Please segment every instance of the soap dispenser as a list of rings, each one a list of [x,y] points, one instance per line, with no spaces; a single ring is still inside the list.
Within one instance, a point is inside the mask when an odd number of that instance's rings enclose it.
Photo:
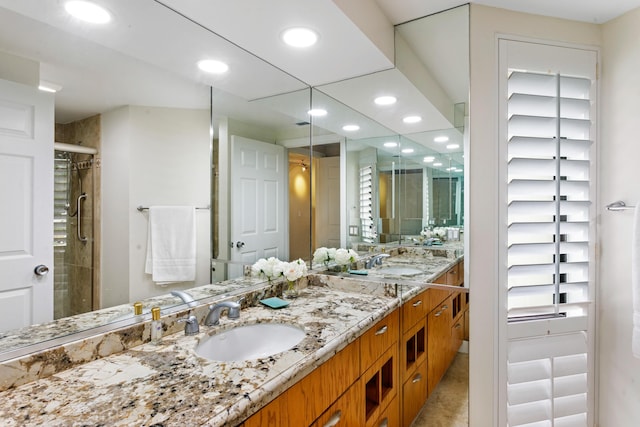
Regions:
[[[162,323],[160,319],[160,307],[153,307],[151,310],[152,316],[151,329],[150,333],[151,337],[151,343],[156,345],[161,342],[162,334]]]

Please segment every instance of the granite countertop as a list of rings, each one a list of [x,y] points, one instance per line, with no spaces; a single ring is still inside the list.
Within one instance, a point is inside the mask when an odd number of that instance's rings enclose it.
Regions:
[[[46,425],[51,426],[84,425],[203,425],[211,426],[237,425],[358,337],[369,327],[399,305],[400,299],[385,292],[385,285],[364,287],[368,295],[363,297],[362,291],[348,292],[326,283],[320,283],[302,290],[300,298],[293,300],[289,306],[278,310],[255,306],[242,310],[240,320],[232,321],[223,316],[220,326],[212,327],[201,326],[199,335],[187,336],[181,333],[165,336],[161,345],[145,344],[0,393],[3,404],[0,410],[0,418],[6,426]],[[209,334],[239,325],[259,322],[293,323],[304,327],[307,336],[293,349],[267,358],[241,362],[217,362],[199,358],[193,350],[198,341]]]

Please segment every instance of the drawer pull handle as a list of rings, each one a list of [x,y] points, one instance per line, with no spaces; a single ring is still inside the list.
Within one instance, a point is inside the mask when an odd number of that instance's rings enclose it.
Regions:
[[[421,381],[422,379],[421,373],[420,375],[419,373],[415,375],[412,381],[413,384],[414,382],[414,384]]]
[[[442,308],[443,311],[448,309],[449,308],[448,305],[443,305]]]
[[[388,418],[384,418],[380,423],[378,427],[388,427]]]
[[[381,335],[387,332],[388,328],[386,325],[385,325],[377,331],[376,330],[375,335]]]
[[[454,328],[457,329],[459,329],[461,326],[461,324],[459,323],[457,323]]]
[[[422,300],[419,300],[412,304],[413,305],[413,307],[417,307],[421,305],[422,304]]]
[[[341,410],[337,410],[331,417],[324,425],[324,427],[332,427],[338,424],[340,420],[341,416]]]
[[[443,310],[441,310],[439,311],[433,315],[436,317],[438,317],[442,314]]]

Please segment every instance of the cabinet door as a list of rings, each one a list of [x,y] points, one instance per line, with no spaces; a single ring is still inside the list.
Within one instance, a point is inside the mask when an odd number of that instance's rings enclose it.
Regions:
[[[396,396],[398,392],[398,345],[393,345],[363,374],[360,381],[361,385],[361,391],[365,393],[361,397],[365,403],[364,411],[365,415],[365,426],[375,426],[383,411],[391,402]]]
[[[448,360],[450,359],[451,337],[451,314],[450,299],[447,299],[437,308],[430,313],[427,320],[428,332],[428,340],[427,345],[428,353],[427,357],[428,371],[428,394],[430,395],[437,385],[448,366]]]
[[[320,417],[313,425],[313,427],[352,426],[360,426],[364,425],[364,401],[361,397],[361,390],[358,383],[353,385],[326,411]]]
[[[407,331],[402,338],[400,352],[400,370],[402,383],[412,375],[418,365],[426,361],[427,353],[427,325],[426,318],[423,319]]]
[[[395,397],[387,407],[381,414],[377,420],[373,425],[375,427],[400,427],[400,409],[399,404],[400,400],[398,396]]]
[[[426,360],[421,364],[419,365],[412,377],[406,380],[403,386],[403,420],[402,425],[405,427],[409,426],[420,411],[427,398],[428,385],[427,380],[427,363]]]

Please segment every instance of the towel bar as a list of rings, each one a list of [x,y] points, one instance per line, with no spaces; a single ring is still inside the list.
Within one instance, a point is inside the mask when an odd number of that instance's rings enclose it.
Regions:
[[[148,208],[150,207],[145,207],[141,205],[136,208],[139,212],[150,209]],[[194,209],[199,210],[207,210],[211,208],[208,206],[204,207],[197,207]]]
[[[611,211],[629,210],[635,208],[635,206],[628,206],[622,201],[617,201],[607,205],[606,208]]]

